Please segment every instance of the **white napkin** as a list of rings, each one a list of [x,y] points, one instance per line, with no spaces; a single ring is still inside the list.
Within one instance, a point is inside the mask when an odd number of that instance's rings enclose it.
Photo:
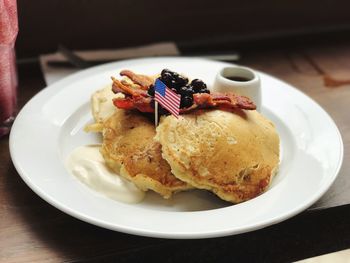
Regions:
[[[105,50],[83,51],[75,51],[76,54],[87,60],[102,60],[106,59],[110,60],[117,59],[115,60],[124,59],[141,57],[158,56],[175,56],[180,54],[180,53],[175,43],[171,42],[166,42],[162,43],[158,43],[142,46],[137,47],[127,48],[112,50]],[[71,74],[81,70],[77,68],[65,68],[51,67],[46,63],[51,60],[58,61],[66,61],[62,54],[58,53],[48,54],[42,55],[39,57],[42,70],[47,86]]]

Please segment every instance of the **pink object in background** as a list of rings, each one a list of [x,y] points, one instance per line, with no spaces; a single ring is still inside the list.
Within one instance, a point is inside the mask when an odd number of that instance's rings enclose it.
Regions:
[[[14,46],[18,31],[17,7],[16,0],[0,0],[0,137],[8,133],[16,112],[17,90],[17,80],[15,55]]]

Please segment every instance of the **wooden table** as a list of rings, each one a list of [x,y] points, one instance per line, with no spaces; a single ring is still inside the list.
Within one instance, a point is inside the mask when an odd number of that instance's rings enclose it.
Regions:
[[[139,237],[106,230],[80,221],[56,209],[38,197],[22,180],[12,165],[8,147],[8,137],[0,138],[0,262],[36,262],[40,261],[59,262],[70,262],[83,261],[94,262],[107,261],[130,262],[160,261],[164,262],[187,261],[215,262],[219,260],[246,262],[273,262],[290,261],[326,253],[350,247],[350,205],[344,205],[331,208],[306,211],[284,222],[254,232],[221,238],[198,240],[173,240]],[[350,59],[350,48],[345,44],[329,47],[310,47],[306,49],[290,49],[286,50],[243,53],[241,64],[251,66],[280,78],[296,86],[319,103],[333,118],[341,131],[345,146],[344,164],[335,185],[342,191],[348,191],[343,186],[350,169],[350,157],[348,151],[350,140],[350,126],[348,109],[350,94],[350,85],[333,88],[324,87],[322,78],[304,56],[306,54],[333,76],[344,78],[343,72],[350,72],[350,65],[345,61]],[[20,108],[36,93],[45,87],[40,69],[37,63],[19,65],[19,104]]]

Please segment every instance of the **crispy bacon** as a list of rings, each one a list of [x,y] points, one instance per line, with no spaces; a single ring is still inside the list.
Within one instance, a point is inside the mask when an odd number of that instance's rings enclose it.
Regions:
[[[120,73],[121,76],[125,76],[132,80],[135,83],[141,86],[141,89],[146,90],[148,90],[149,86],[154,82],[153,78],[145,75],[137,74],[129,70],[122,70]]]
[[[150,97],[145,97],[139,96],[137,97],[127,97],[123,99],[117,98],[113,99],[113,104],[118,108],[127,110],[136,109],[140,111],[141,112],[146,112],[150,113],[154,112],[154,108],[152,106],[152,98]]]
[[[122,93],[125,95],[134,97],[137,96],[144,96],[144,97],[148,96],[146,90],[132,88],[132,87],[125,85],[122,83],[117,79],[113,77],[111,77],[111,78],[113,82],[112,87],[112,91],[115,93]]]
[[[235,109],[256,110],[256,105],[247,97],[238,95],[231,93],[197,93],[193,95],[193,105],[187,108],[180,109],[180,113],[186,113],[196,109],[216,108],[225,109]],[[112,77],[113,82],[112,89],[115,93],[122,92],[125,96],[125,98],[115,98],[113,101],[114,105],[119,108],[128,110],[132,109],[136,109],[142,112],[147,112],[151,113],[154,112],[153,102],[154,102],[153,98],[148,94],[146,89],[138,88],[132,88],[131,86],[125,85],[120,81]],[[135,82],[135,76],[141,76],[127,70],[123,70],[120,74],[130,77],[131,80]],[[144,85],[149,84],[150,83],[143,82]],[[141,81],[137,83],[142,86]]]
[[[113,104],[118,108],[130,110],[131,109],[136,109],[142,112],[154,112],[154,109],[152,107],[152,98],[148,95],[146,90],[139,89],[135,89],[125,85],[118,80],[113,77],[112,78],[113,83],[112,86],[112,91],[116,93],[120,92],[124,94],[126,98],[117,98],[113,99]]]
[[[238,95],[231,93],[214,93],[210,94],[204,93],[198,93],[193,95],[194,103],[197,107],[202,108],[215,107],[238,108],[248,110],[254,110],[256,109],[256,105],[247,97]]]

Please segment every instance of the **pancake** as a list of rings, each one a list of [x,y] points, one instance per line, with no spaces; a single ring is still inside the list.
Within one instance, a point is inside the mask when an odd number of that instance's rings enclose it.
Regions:
[[[94,93],[91,98],[91,110],[95,123],[86,126],[85,130],[89,132],[101,132],[103,140],[100,151],[105,160],[107,166],[120,175],[126,178],[132,182],[139,188],[144,191],[150,189],[160,194],[165,198],[169,198],[175,192],[194,188],[176,178],[171,172],[170,165],[161,157],[161,147],[159,143],[153,140],[155,133],[154,124],[144,116],[137,112],[124,110],[116,108],[113,104],[112,99],[119,96],[124,96],[121,94],[113,94],[111,85],[108,85]]]
[[[256,197],[267,189],[279,165],[279,137],[273,124],[256,111],[246,111],[240,110],[235,113],[217,110],[207,110],[205,111],[198,111],[191,114],[183,115],[177,119],[172,116],[164,117],[157,129],[157,134],[156,138],[162,146],[162,156],[170,165],[173,174],[179,179],[192,185],[197,188],[210,190],[224,200],[235,203],[242,202]]]
[[[124,95],[120,94],[114,94],[112,91],[112,85],[106,85],[105,87],[101,89],[96,91],[91,97],[91,104],[92,114],[96,123],[101,123],[110,117],[116,111],[116,107],[114,106],[112,101],[113,99]]]
[[[125,95],[119,94],[114,94],[112,91],[112,85],[106,85],[106,86],[94,92],[91,97],[90,102],[91,107],[91,111],[94,121],[94,123],[86,125],[84,129],[87,132],[102,132],[103,126],[103,122],[115,113],[118,109],[114,105],[112,100],[119,97]]]
[[[176,178],[171,172],[169,164],[162,158],[161,151],[161,145],[153,139],[156,133],[154,125],[149,119],[137,112],[117,109],[114,114],[103,123],[103,129],[102,133],[103,137],[101,152],[108,166],[117,173],[131,181],[139,188],[144,191],[150,189],[160,194],[165,198],[170,198],[173,193],[179,191],[193,188],[186,183]]]

